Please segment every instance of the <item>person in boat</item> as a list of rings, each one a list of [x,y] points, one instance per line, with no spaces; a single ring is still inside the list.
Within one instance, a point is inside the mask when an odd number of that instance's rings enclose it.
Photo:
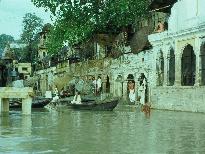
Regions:
[[[78,91],[76,91],[76,93],[74,97],[73,101],[71,101],[71,104],[81,104],[82,103],[81,100],[80,92]]]

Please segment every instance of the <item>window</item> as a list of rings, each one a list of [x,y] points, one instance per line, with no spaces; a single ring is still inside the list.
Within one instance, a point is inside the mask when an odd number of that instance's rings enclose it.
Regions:
[[[22,71],[27,71],[29,69],[26,67],[22,67]]]

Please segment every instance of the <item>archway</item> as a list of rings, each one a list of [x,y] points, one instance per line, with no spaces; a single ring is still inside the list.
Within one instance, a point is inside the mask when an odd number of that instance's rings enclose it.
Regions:
[[[191,45],[187,45],[184,49],[183,51],[181,67],[181,78],[182,78],[181,82],[182,86],[193,86],[195,84],[195,80],[196,64],[196,57],[192,46]]]
[[[168,77],[168,84],[169,86],[173,86],[175,81],[175,57],[174,50],[172,47],[169,54],[169,62]]]
[[[200,55],[201,64],[200,69],[200,73],[201,81],[201,85],[205,85],[205,42],[203,42],[202,46],[201,44]]]

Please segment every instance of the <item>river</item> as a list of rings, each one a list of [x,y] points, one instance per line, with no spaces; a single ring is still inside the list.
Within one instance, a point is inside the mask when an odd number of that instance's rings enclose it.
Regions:
[[[131,110],[116,110],[112,112],[103,112],[77,111],[69,110],[62,112],[52,112],[42,109],[40,110],[33,110],[31,116],[23,116],[20,111],[10,111],[9,116],[8,114],[0,116],[0,153],[15,153],[19,154],[28,153],[60,153],[83,154],[134,154],[139,153],[139,154],[180,153],[188,154],[195,153],[205,153],[205,114],[197,113],[180,112],[156,110],[152,110],[149,118],[139,111]]]

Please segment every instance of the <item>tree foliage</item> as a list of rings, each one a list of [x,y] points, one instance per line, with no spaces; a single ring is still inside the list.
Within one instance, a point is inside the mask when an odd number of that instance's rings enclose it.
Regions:
[[[71,45],[76,44],[85,40],[92,36],[93,33],[114,33],[118,32],[121,28],[134,23],[135,19],[142,16],[146,14],[147,6],[147,0],[54,0],[50,1],[46,0],[31,0],[37,7],[44,7],[46,10],[50,10],[56,17],[56,19],[53,30],[51,31],[49,43],[50,50],[54,51],[59,49],[63,42],[63,41],[67,40]]]
[[[14,40],[15,39],[11,36],[6,34],[1,34],[0,37],[0,49],[3,50],[6,46],[7,44],[13,42]]]
[[[43,20],[35,15],[35,14],[30,13],[26,13],[24,17],[23,18],[23,31],[21,35],[21,39],[24,43],[28,44],[35,40],[36,36],[41,30],[43,26]]]
[[[34,58],[35,54],[37,50],[38,37],[38,33],[42,30],[43,24],[43,20],[34,14],[30,13],[27,13],[23,18],[23,30],[21,36],[21,41],[26,44],[27,44],[27,52],[25,56],[28,58],[28,62],[32,62],[32,61]]]

